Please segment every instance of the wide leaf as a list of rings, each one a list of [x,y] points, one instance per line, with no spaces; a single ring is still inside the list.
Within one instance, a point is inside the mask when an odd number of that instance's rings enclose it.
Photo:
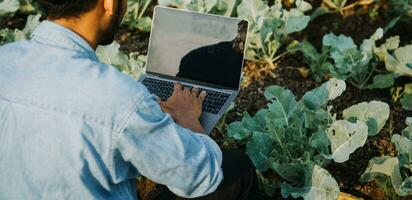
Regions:
[[[281,187],[282,196],[286,198],[290,195],[295,198],[302,197],[306,200],[333,200],[338,198],[340,192],[339,187],[335,179],[330,175],[328,171],[316,165],[312,167],[308,166],[305,170],[305,179],[304,183],[305,183],[303,187],[294,187],[286,183],[282,183],[282,189]]]
[[[0,2],[0,17],[7,14],[16,12],[19,8],[20,7],[20,3],[19,0],[2,0],[2,2]]]
[[[383,156],[381,157],[377,157],[370,160],[369,163],[368,167],[360,179],[361,182],[367,182],[373,180],[378,180],[384,182],[385,182],[385,179],[389,177],[394,188],[397,194],[401,196],[405,196],[408,195],[407,191],[401,190],[402,180],[402,176],[401,176],[398,158],[394,157],[387,156]]]
[[[352,153],[357,149],[365,144],[368,134],[368,129],[367,125],[363,122],[358,120],[355,124],[345,120],[339,120],[334,122],[331,126],[327,131],[327,135],[329,140],[331,144],[331,155],[325,155],[326,158],[332,159],[336,162],[342,163],[348,160],[351,153]]]
[[[254,132],[252,136],[246,146],[246,153],[251,159],[254,164],[257,170],[264,171],[271,167],[270,155],[274,147],[273,146],[273,141],[271,137],[266,133],[258,132]]]
[[[384,126],[386,122],[389,117],[390,113],[389,105],[383,102],[377,101],[372,101],[368,103],[367,102],[363,102],[352,106],[348,108],[343,111],[343,118],[346,119],[355,118],[367,124],[371,124],[371,126],[369,126],[368,135],[371,136],[377,135],[379,132]],[[375,126],[377,128],[371,127],[375,125]]]
[[[303,102],[306,107],[310,110],[316,110],[326,105],[327,102],[334,99],[342,94],[346,89],[346,85],[344,81],[334,78],[332,78],[327,82],[323,84],[318,88],[306,93],[303,97]]]

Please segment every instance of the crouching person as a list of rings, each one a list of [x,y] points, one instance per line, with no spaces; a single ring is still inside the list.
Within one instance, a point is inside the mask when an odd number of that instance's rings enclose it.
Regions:
[[[177,83],[172,98],[165,102],[159,102],[144,86],[121,73],[113,67],[99,62],[94,51],[98,45],[110,44],[127,8],[127,0],[38,0],[49,16],[36,29],[31,40],[8,44],[0,47],[0,199],[137,199],[135,188],[135,177],[144,176],[167,187],[171,198],[242,199],[253,198],[250,194],[256,190],[256,176],[248,158],[236,152],[222,152],[214,141],[206,135],[198,120],[204,95],[195,90],[187,90]]]

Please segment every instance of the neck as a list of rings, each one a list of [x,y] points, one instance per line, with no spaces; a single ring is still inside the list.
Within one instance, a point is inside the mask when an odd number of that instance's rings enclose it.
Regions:
[[[51,21],[67,28],[71,30],[83,38],[94,50],[96,49],[98,44],[99,38],[98,30],[95,28],[89,28],[92,27],[99,27],[96,23],[97,20],[90,20],[89,21],[87,17],[81,17],[77,18],[73,18],[49,19]]]

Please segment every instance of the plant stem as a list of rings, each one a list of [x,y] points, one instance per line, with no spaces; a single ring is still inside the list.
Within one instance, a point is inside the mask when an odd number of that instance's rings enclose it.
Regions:
[[[138,17],[139,20],[143,15],[150,4],[152,0],[147,0],[144,5]]]
[[[274,62],[278,60],[289,53],[290,52],[286,51],[280,54],[274,58],[273,57],[272,62]]]
[[[362,88],[365,86],[374,73],[376,68],[376,65],[374,64],[372,64],[372,69],[365,80],[362,84]]]

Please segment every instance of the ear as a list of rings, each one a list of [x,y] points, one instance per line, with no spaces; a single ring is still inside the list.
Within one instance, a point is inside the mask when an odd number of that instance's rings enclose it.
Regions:
[[[112,15],[114,15],[116,10],[116,3],[115,1],[117,0],[103,0],[103,4],[104,10],[105,10],[107,14]]]

